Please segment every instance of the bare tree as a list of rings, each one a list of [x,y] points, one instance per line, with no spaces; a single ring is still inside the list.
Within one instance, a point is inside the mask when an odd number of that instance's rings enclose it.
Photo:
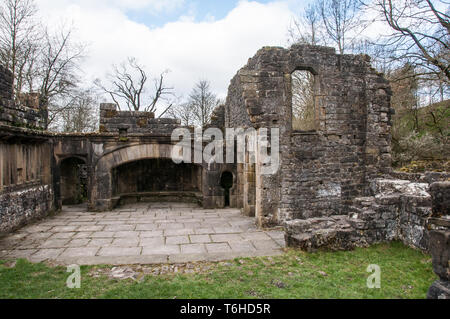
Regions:
[[[98,120],[98,95],[91,89],[78,89],[73,91],[55,104],[50,104],[49,107],[51,116],[49,122],[51,129],[55,131],[66,132],[92,132],[96,131]]]
[[[211,91],[210,86],[210,82],[206,80],[201,80],[197,83],[196,83],[189,96],[188,102],[189,106],[188,110],[192,110],[193,120],[194,124],[203,127],[210,122],[212,114],[214,110],[220,103],[220,101],[215,94]]]
[[[29,72],[29,66],[35,58],[37,50],[36,43],[39,37],[38,32],[38,24],[35,18],[37,10],[33,0],[4,0],[0,6],[0,62],[12,71],[13,75],[13,91],[15,96],[21,91],[24,80],[24,73]]]
[[[293,20],[288,30],[289,41],[294,44],[298,43],[316,45],[324,42],[323,40],[321,27],[322,27],[320,14],[317,5],[313,4],[309,4],[304,10],[301,15]]]
[[[360,18],[361,16],[361,3],[357,0],[318,0],[317,4],[323,25],[327,34],[330,39],[336,46],[340,54],[344,54],[352,42],[356,39],[359,32],[363,27],[363,23]]]
[[[187,126],[191,126],[195,125],[195,119],[192,104],[190,103],[184,102],[186,103],[180,103],[176,105],[175,105],[168,111],[168,115],[174,118],[180,119],[183,125]]]
[[[109,88],[103,85],[100,79],[95,80],[95,85],[108,94],[119,107],[124,103],[129,110],[137,111],[156,112],[159,102],[164,101],[169,104],[160,115],[160,117],[166,113],[172,106],[169,99],[174,96],[173,92],[173,88],[165,86],[164,79],[168,71],[162,72],[158,78],[153,79],[154,89],[150,95],[147,88],[148,82],[148,77],[143,66],[139,64],[135,57],[128,57],[126,61],[122,62],[119,66],[113,64],[113,71],[106,76],[109,83]]]
[[[381,15],[382,20],[388,24],[394,32],[384,37],[382,45],[389,47],[390,59],[402,63],[408,63],[421,70],[414,76],[419,76],[425,79],[433,79],[439,78],[448,84],[450,77],[449,63],[450,57],[449,45],[450,27],[450,13],[447,1],[416,0],[412,1],[396,0],[375,0],[375,7]]]
[[[13,85],[14,97],[20,102],[23,93],[39,93],[39,106],[45,113],[49,107],[48,122],[52,122],[57,113],[57,103],[72,93],[80,81],[78,74],[80,63],[83,57],[85,46],[72,41],[72,28],[65,28],[62,24],[55,33],[50,33],[36,18],[37,10],[33,0],[6,0],[0,7],[0,59],[12,72],[14,76]],[[65,106],[60,106],[63,110]]]
[[[79,70],[79,62],[84,58],[85,46],[82,44],[71,42],[72,28],[65,32],[62,28],[57,34],[53,35],[45,30],[44,37],[45,40],[37,67],[37,76],[34,82],[40,94],[40,106],[45,109],[53,98],[60,96],[70,95],[71,91],[75,89],[80,81],[78,74]]]

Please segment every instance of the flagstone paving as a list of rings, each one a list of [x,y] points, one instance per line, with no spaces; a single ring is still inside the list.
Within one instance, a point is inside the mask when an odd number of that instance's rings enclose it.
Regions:
[[[92,265],[97,264],[149,264],[173,262],[204,261],[217,261],[241,257],[268,256],[280,254],[285,246],[284,233],[280,230],[258,230],[252,218],[243,216],[238,209],[203,209],[192,204],[176,203],[141,203],[133,205],[125,206],[109,212],[96,213],[87,211],[81,206],[65,206],[61,213],[25,227],[0,239],[0,259],[25,258],[35,263],[50,260],[62,264]]]

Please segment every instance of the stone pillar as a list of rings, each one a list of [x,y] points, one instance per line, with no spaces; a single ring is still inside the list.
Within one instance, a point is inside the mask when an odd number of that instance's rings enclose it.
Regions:
[[[97,166],[92,166],[90,170],[91,172],[88,183],[90,189],[88,209],[94,211],[104,211],[111,210],[115,205],[115,204],[112,198],[112,184],[111,167],[113,163],[103,160],[105,161],[99,161]],[[93,145],[93,157],[92,162],[94,162],[103,156],[103,143]]]
[[[234,187],[236,191],[236,207],[239,208],[243,208],[243,203],[244,183],[244,164],[242,163],[238,163],[237,166],[237,171],[236,184]]]
[[[256,188],[255,164],[254,154],[250,154],[247,149],[247,152],[245,158],[244,170],[243,175],[244,175],[243,196],[243,214],[247,216],[251,216],[251,217],[255,216],[255,211],[256,191],[255,186]]]
[[[269,168],[273,165],[278,165],[275,163],[265,163],[262,156],[265,152],[262,151],[261,138],[266,133],[262,133],[260,129],[258,132],[258,144],[256,153],[255,176],[255,196],[256,202],[255,207],[255,211],[258,227],[270,227],[278,225],[280,221],[278,212],[280,205],[280,180],[279,175],[280,173],[279,168],[275,172],[270,172]],[[267,154],[271,154],[279,151],[278,147],[274,148],[272,144],[271,136],[267,136],[268,142]]]
[[[92,187],[91,198],[89,204],[89,209],[93,211],[106,211],[110,210],[114,208],[115,204],[112,198],[111,189],[111,177],[110,173],[98,173],[97,171]]]
[[[224,208],[224,192],[220,185],[220,179],[221,173],[219,164],[216,163],[204,164],[202,183],[203,203],[203,208],[209,209],[216,208]]]
[[[450,299],[450,266],[449,262],[450,248],[450,182],[439,182],[431,184],[430,191],[432,198],[432,217],[429,221],[430,235],[430,252],[432,256],[433,268],[434,272],[438,275],[439,279],[434,282],[429,289],[427,296],[428,299]]]

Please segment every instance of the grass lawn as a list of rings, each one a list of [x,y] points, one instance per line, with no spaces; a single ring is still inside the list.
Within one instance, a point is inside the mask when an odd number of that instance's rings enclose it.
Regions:
[[[370,298],[426,298],[426,292],[436,277],[432,270],[431,260],[430,256],[407,247],[400,243],[395,242],[347,252],[328,252],[306,253],[289,248],[283,256],[241,259],[223,263],[215,263],[207,272],[188,274],[146,275],[141,282],[130,279],[123,280],[111,279],[105,275],[98,277],[90,275],[95,270],[109,268],[113,266],[81,266],[81,289],[70,289],[65,286],[68,274],[65,267],[52,267],[45,264],[32,264],[24,260],[19,260],[11,269],[5,261],[0,261],[0,298],[176,298],[180,299],[213,298]],[[381,289],[368,289],[365,282],[370,274],[366,271],[369,264],[378,264],[381,268]]]

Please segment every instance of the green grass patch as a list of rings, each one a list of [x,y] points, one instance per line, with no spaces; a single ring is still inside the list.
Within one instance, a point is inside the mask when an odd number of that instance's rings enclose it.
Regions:
[[[123,280],[111,279],[106,276],[94,277],[88,274],[95,268],[111,268],[111,266],[81,266],[81,289],[70,289],[66,287],[66,281],[69,275],[64,267],[50,267],[44,264],[34,264],[19,259],[13,268],[9,268],[6,262],[0,261],[0,298],[165,298],[191,299],[202,298],[287,298],[426,298],[426,292],[436,277],[433,273],[430,256],[407,247],[400,243],[396,243],[382,244],[346,252],[327,252],[307,253],[289,248],[283,256],[238,259],[225,263],[218,263],[205,273],[190,274],[148,275],[139,283],[131,279]],[[378,264],[381,268],[381,289],[368,289],[365,282],[370,274],[366,271],[369,264]]]

